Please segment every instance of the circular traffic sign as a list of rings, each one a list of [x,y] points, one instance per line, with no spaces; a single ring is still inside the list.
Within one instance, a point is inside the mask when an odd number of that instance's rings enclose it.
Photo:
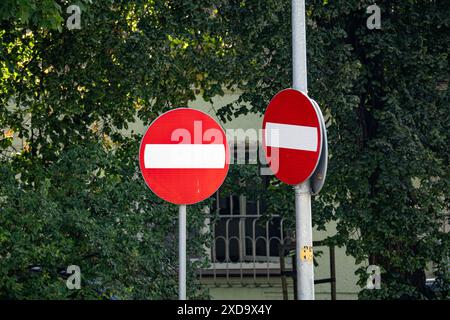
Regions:
[[[198,110],[187,108],[179,108],[164,113],[151,123],[141,141],[139,157],[141,173],[147,185],[157,196],[171,203],[182,205],[197,203],[211,196],[222,184],[227,174],[229,165],[229,148],[225,133],[221,127],[212,117]]]
[[[271,169],[277,178],[286,183],[292,185],[296,185],[305,181],[312,175],[316,168],[320,158],[322,146],[322,130],[319,116],[311,100],[304,94],[298,90],[290,89],[285,89],[274,96],[270,102],[266,110],[263,121],[264,138],[263,143],[267,160]]]

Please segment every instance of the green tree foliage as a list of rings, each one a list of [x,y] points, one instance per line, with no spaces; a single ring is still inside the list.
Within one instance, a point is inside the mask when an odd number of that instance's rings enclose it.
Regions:
[[[70,147],[61,152],[58,160],[48,166],[35,168],[33,186],[28,185],[30,179],[22,179],[23,175],[16,176],[18,169],[3,164],[0,173],[1,214],[0,223],[0,299],[63,299],[67,298],[88,299],[112,298],[127,299],[169,299],[177,297],[177,207],[160,200],[148,190],[136,168],[137,140],[131,140],[113,152],[107,151],[101,143],[89,142]],[[68,290],[64,273],[69,265],[79,265],[81,272],[81,290]],[[189,257],[203,256],[202,246],[206,238],[198,234],[190,238]],[[204,222],[200,207],[190,206],[188,224],[194,228],[200,228]],[[199,297],[203,295],[196,283],[192,283],[195,269],[205,261],[200,260],[191,266],[189,292],[191,297]]]
[[[53,0],[45,0],[41,1],[31,0],[5,0],[0,3],[0,18],[3,22],[8,21],[8,24],[22,25],[23,26],[30,25],[38,27],[62,30],[62,24],[63,20],[61,4],[67,4],[67,0],[59,3]]]
[[[2,130],[1,144],[0,271],[0,298],[96,298],[114,296],[121,298],[175,298],[177,294],[176,206],[162,204],[143,183],[138,170],[137,157],[139,136],[124,135],[123,131],[137,115],[147,124],[163,111],[181,105],[193,98],[198,73],[179,39],[186,33],[192,35],[192,26],[177,23],[177,13],[166,2],[130,1],[108,1],[78,2],[82,10],[82,29],[69,31],[63,24],[49,25],[49,21],[60,21],[69,3],[65,1],[45,1],[60,9],[43,13],[42,1],[2,1],[5,12],[0,23],[0,126]],[[198,232],[203,225],[204,214],[200,209],[205,203],[189,207],[189,226],[193,230],[189,242],[189,256],[204,259],[203,245],[207,239]],[[71,264],[79,265],[82,273],[82,291],[69,291],[59,272]],[[214,40],[201,37],[195,45],[205,47],[205,55],[216,52]],[[191,297],[203,296],[193,282],[189,287]],[[194,281],[195,262],[190,271],[190,282]],[[41,271],[35,274],[29,270],[40,265]]]
[[[122,131],[137,116],[147,124],[163,111],[186,103],[200,94],[207,100],[223,92],[223,88],[243,90],[238,101],[217,111],[224,121],[249,112],[262,113],[271,97],[278,91],[291,85],[290,1],[223,0],[187,1],[77,1],[82,9],[81,30],[68,30],[64,25],[66,1],[5,1],[1,3],[0,30],[0,126],[5,134],[0,143],[2,151],[2,184],[1,249],[1,294],[6,297],[71,296],[93,297],[98,290],[124,297],[175,297],[174,270],[176,263],[172,239],[164,238],[175,232],[173,207],[162,206],[136,178],[136,137],[126,137]],[[314,223],[322,229],[327,221],[337,220],[338,234],[330,240],[347,247],[347,252],[359,261],[367,261],[382,267],[382,290],[362,291],[361,298],[424,298],[424,270],[427,263],[433,262],[442,270],[448,269],[449,237],[441,229],[448,206],[449,182],[449,52],[450,4],[445,0],[377,1],[382,11],[381,30],[368,30],[366,9],[373,1],[337,1],[309,0],[307,4],[309,91],[328,117],[331,158],[326,187],[314,202]],[[70,260],[77,256],[93,289],[77,293],[64,291],[63,284],[55,282],[55,271]],[[292,190],[271,180],[268,195],[271,211],[292,218]],[[252,168],[233,168],[229,190],[242,189],[242,182],[250,180],[248,192],[260,193]],[[134,237],[145,223],[158,225],[139,242]],[[193,230],[198,230],[202,220],[200,210],[192,209]],[[146,215],[137,215],[130,199],[140,199],[138,206],[146,211]],[[200,248],[203,238],[199,235],[190,244],[191,251]],[[43,265],[41,274],[25,272],[33,264]],[[365,285],[366,273],[360,269],[361,285]],[[37,239],[36,251],[30,241],[24,236]],[[51,237],[44,237],[40,230],[49,230]],[[173,212],[170,220],[165,213]]]

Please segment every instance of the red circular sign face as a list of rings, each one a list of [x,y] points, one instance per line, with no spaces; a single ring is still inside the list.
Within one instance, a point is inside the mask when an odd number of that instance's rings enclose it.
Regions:
[[[322,138],[321,127],[318,114],[314,106],[309,98],[301,92],[293,89],[286,89],[275,95],[269,104],[265,113],[263,121],[264,138],[263,142],[267,160],[276,177],[287,184],[294,185],[304,182],[312,175],[318,163],[321,154]]]
[[[179,108],[167,112],[160,116],[150,125],[141,142],[140,149],[140,167],[144,180],[152,191],[162,199],[175,204],[193,204],[201,201],[211,196],[222,184],[227,174],[229,165],[229,149],[225,133],[219,124],[208,115],[198,110],[187,108]]]

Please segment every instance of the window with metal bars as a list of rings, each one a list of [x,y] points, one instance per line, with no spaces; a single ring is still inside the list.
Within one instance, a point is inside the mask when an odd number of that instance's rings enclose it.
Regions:
[[[221,197],[219,191],[216,195],[216,211],[217,213],[213,228],[214,236],[214,243],[211,247],[213,251],[214,262],[228,262],[232,263],[243,262],[265,262],[269,260],[275,260],[279,255],[279,244],[283,241],[282,218],[276,217],[265,218],[264,214],[266,207],[262,200],[247,200],[245,196],[233,196]]]

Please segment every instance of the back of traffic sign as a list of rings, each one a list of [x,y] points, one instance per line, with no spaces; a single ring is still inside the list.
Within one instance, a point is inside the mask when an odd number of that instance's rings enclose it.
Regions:
[[[320,117],[321,126],[323,135],[322,144],[321,156],[320,157],[319,162],[314,172],[310,178],[311,184],[311,190],[314,195],[317,195],[321,190],[325,182],[327,172],[328,164],[328,144],[325,120],[319,106],[315,100],[312,101]]]

